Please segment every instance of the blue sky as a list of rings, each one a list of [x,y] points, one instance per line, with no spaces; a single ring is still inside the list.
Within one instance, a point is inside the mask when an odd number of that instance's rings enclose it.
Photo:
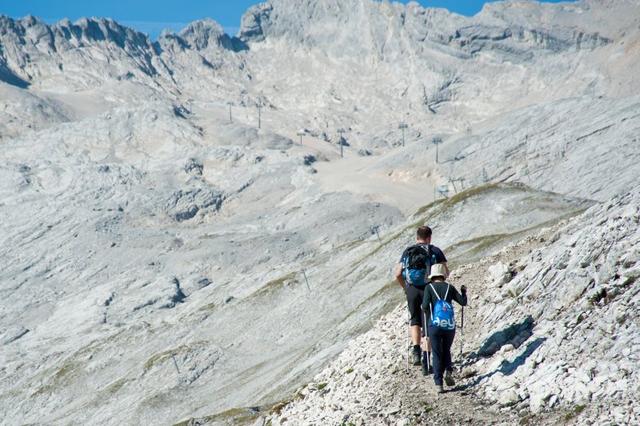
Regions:
[[[16,18],[31,14],[42,18],[49,22],[54,22],[66,17],[72,20],[85,16],[110,17],[126,25],[131,26],[154,37],[164,28],[179,30],[191,21],[207,17],[213,18],[225,27],[228,32],[235,34],[240,24],[240,18],[249,6],[261,2],[257,0],[90,0],[0,0],[0,13]],[[464,15],[473,15],[479,11],[486,0],[418,0],[423,6],[442,7]],[[561,0],[546,0],[544,1],[557,2]]]

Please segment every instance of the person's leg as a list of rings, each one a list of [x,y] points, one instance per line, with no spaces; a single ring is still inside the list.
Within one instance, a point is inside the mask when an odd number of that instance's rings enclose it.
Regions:
[[[443,360],[445,369],[452,371],[451,348],[452,347],[455,335],[455,330],[448,330],[442,332],[443,354]]]
[[[431,345],[432,353],[433,369],[434,381],[436,385],[443,385],[443,374],[445,366],[443,357],[443,346],[442,341],[441,334],[440,330],[436,327],[429,327],[429,334]]]
[[[409,323],[412,346],[412,358],[411,363],[415,365],[420,365],[421,361],[421,351],[420,347],[421,329],[420,325],[421,323],[421,313],[420,306],[422,299],[420,295],[421,293],[418,289],[410,285],[408,285],[406,289],[407,302],[410,315],[410,323]]]
[[[424,289],[417,288],[409,285],[411,296],[406,296],[411,299],[409,303],[411,306],[410,310],[411,314],[411,331],[412,341],[414,345],[420,345],[422,336],[424,336],[422,326],[423,316],[421,306],[424,295]]]
[[[453,369],[451,357],[451,349],[455,335],[455,330],[449,330],[443,331],[442,338],[444,356],[443,361],[445,365],[445,381],[448,386],[454,386],[455,384],[452,374]]]
[[[422,328],[418,325],[410,325],[411,331],[411,338],[413,345],[420,345],[421,329]]]

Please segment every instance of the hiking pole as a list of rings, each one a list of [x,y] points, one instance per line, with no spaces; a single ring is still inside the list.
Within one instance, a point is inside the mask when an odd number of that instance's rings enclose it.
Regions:
[[[461,323],[460,330],[461,328],[460,348],[460,356],[459,354],[461,361],[462,364],[463,341],[464,337],[464,306],[461,306]]]
[[[428,349],[428,329],[426,326],[426,314],[427,313],[423,312],[423,329],[425,337],[425,343]],[[427,363],[426,362],[427,373],[429,372],[430,368],[430,355],[429,351],[426,351],[426,355]]]
[[[409,371],[409,359],[410,355],[409,353],[411,349],[411,339],[410,318],[410,312],[407,312],[407,324],[408,342],[406,354],[406,372],[408,375]]]

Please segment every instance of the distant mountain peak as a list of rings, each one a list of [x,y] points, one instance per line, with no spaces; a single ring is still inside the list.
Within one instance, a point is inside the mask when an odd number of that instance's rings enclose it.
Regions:
[[[216,46],[220,46],[225,38],[226,35],[222,26],[214,20],[207,18],[208,19],[199,20],[192,22],[177,34],[182,38],[192,47],[198,50],[203,50],[210,46],[212,43]]]

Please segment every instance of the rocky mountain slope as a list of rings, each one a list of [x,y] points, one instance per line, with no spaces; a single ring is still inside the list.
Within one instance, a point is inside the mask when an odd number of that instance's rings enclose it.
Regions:
[[[0,415],[14,423],[165,423],[223,413],[235,407],[267,406],[288,397],[403,298],[391,278],[391,267],[420,223],[434,226],[436,242],[457,266],[476,261],[595,204],[638,188],[639,68],[638,1],[584,1],[551,5],[514,1],[488,4],[481,13],[469,19],[437,9],[365,0],[272,1],[247,10],[239,34],[230,37],[212,20],[196,21],[179,33],[166,33],[154,41],[109,19],[91,18],[48,25],[33,16],[17,20],[0,16],[0,213],[4,218],[0,225]],[[477,391],[495,399],[493,384],[482,382]],[[404,139],[398,126],[407,123]]]
[[[458,371],[458,384],[444,395],[438,395],[431,380],[424,378],[417,367],[405,368],[407,338],[403,320],[407,309],[402,305],[379,321],[374,328],[353,341],[345,351],[310,383],[297,391],[292,401],[276,407],[270,416],[258,419],[257,424],[446,424],[586,424],[636,424],[639,420],[637,354],[640,349],[638,266],[639,251],[640,192],[634,191],[592,208],[577,218],[544,230],[502,250],[480,262],[457,269],[450,280],[454,286],[469,286],[470,304],[465,310],[464,329],[458,328],[453,350]],[[456,310],[459,327],[462,315],[458,306]]]

